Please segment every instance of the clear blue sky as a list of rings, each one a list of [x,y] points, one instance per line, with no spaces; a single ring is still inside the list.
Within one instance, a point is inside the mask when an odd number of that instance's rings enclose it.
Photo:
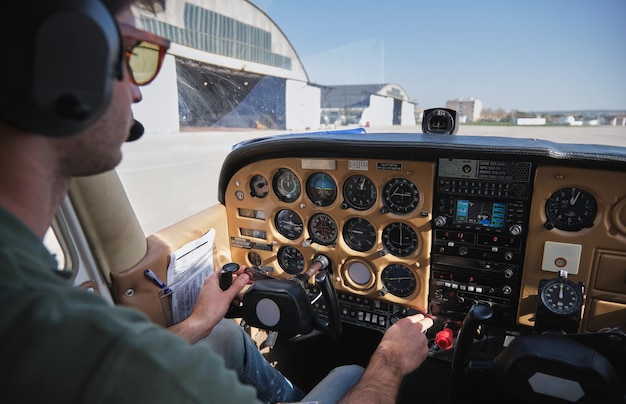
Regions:
[[[626,0],[385,0],[381,1],[363,0],[251,0],[280,27],[296,50],[312,82],[325,85],[346,84],[398,83],[421,108],[443,106],[448,99],[473,97],[481,100],[485,108],[527,111],[589,109],[613,109],[626,110]]]

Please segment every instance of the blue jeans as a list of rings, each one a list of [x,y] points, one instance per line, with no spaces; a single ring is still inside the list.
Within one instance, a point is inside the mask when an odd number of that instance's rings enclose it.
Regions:
[[[224,319],[216,326],[208,337],[197,343],[207,343],[209,347],[223,358],[227,367],[236,371],[241,382],[256,387],[258,400],[268,403],[282,403],[304,401],[317,401],[321,404],[334,404],[357,383],[363,372],[363,367],[356,365],[349,365],[337,367],[332,371],[306,395],[298,387],[294,385],[265,359],[258,349],[256,345],[246,332],[231,319]]]

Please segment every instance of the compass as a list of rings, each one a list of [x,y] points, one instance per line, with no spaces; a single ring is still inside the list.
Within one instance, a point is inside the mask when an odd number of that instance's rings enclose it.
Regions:
[[[425,110],[423,114],[422,126],[422,130],[424,133],[439,134],[455,134],[458,129],[457,112],[454,110],[446,108],[434,108]]]

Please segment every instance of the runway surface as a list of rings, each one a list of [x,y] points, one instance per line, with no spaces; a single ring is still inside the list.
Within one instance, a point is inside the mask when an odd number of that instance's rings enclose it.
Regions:
[[[136,142],[124,144],[123,148],[124,158],[117,170],[146,236],[217,203],[218,179],[222,163],[234,144],[244,140],[281,134],[287,131],[252,130],[248,131],[212,131],[192,131],[164,134],[146,134]],[[592,143],[626,146],[626,126],[583,126],[579,127],[559,126],[487,126],[461,125],[457,135],[498,136],[544,139],[559,142],[594,144]],[[420,132],[419,127],[394,127],[368,128],[367,132]]]

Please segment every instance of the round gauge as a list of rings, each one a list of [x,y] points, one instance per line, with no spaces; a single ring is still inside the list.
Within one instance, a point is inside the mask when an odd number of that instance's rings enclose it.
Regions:
[[[251,178],[250,185],[251,195],[254,197],[262,198],[266,197],[269,192],[269,187],[268,180],[262,175],[255,175]]]
[[[382,232],[382,242],[386,250],[390,253],[396,256],[403,257],[407,256],[417,250],[418,242],[417,233],[407,224],[400,222],[394,222],[384,228]]]
[[[285,237],[291,240],[295,240],[301,236],[303,232],[303,222],[301,218],[297,213],[292,210],[288,209],[283,209],[278,212],[275,217],[275,224],[278,231],[281,234]]]
[[[259,253],[258,253],[254,251],[250,251],[247,256],[250,263],[254,266],[260,266],[262,263],[262,259]]]
[[[282,168],[274,175],[273,182],[273,188],[276,195],[282,202],[293,202],[300,196],[301,188],[299,180],[295,174],[290,170],[286,168]]]
[[[308,227],[309,233],[313,241],[322,245],[329,245],[335,242],[338,234],[338,228],[336,222],[328,214],[322,213],[315,213],[309,221]]]
[[[424,133],[439,134],[455,134],[458,129],[458,125],[456,122],[455,116],[453,116],[454,111],[449,109],[441,108],[435,108],[424,111],[424,117],[422,121],[422,129]]]
[[[384,268],[381,274],[381,279],[385,288],[386,288],[388,292],[400,297],[406,297],[410,295],[415,291],[417,282],[416,277],[410,269],[404,265],[400,264],[391,264]]]
[[[401,214],[406,214],[414,210],[418,206],[420,195],[418,190],[414,183],[405,178],[395,178],[387,182],[382,191],[384,203],[388,210],[394,213]]]
[[[542,302],[546,309],[555,314],[560,315],[569,315],[579,310],[582,304],[582,297],[575,286],[570,282],[564,279],[554,279],[545,284],[541,291],[540,297]]]
[[[351,207],[358,210],[366,210],[373,206],[377,198],[377,190],[375,184],[367,177],[363,175],[353,175],[346,180],[343,187],[343,194],[346,204]]]
[[[297,247],[291,246],[283,246],[278,249],[277,258],[278,262],[281,268],[286,272],[293,275],[301,273],[305,267],[305,260],[303,255]]]
[[[351,286],[360,289],[368,288],[372,286],[375,280],[374,275],[369,267],[365,263],[358,261],[350,261],[344,268],[344,275]]]
[[[598,208],[596,200],[590,192],[574,187],[569,188],[563,188],[553,193],[546,202],[545,211],[548,220],[546,227],[551,228],[553,226],[559,229],[567,231],[577,231],[587,227],[591,227],[596,216]]]
[[[356,251],[363,252],[370,250],[375,245],[377,238],[377,232],[373,225],[365,219],[360,217],[350,218],[344,225],[342,232],[344,240],[349,247]]]
[[[316,206],[328,206],[335,201],[337,194],[337,187],[335,181],[327,174],[318,172],[313,174],[307,179],[306,188],[307,195]]]

